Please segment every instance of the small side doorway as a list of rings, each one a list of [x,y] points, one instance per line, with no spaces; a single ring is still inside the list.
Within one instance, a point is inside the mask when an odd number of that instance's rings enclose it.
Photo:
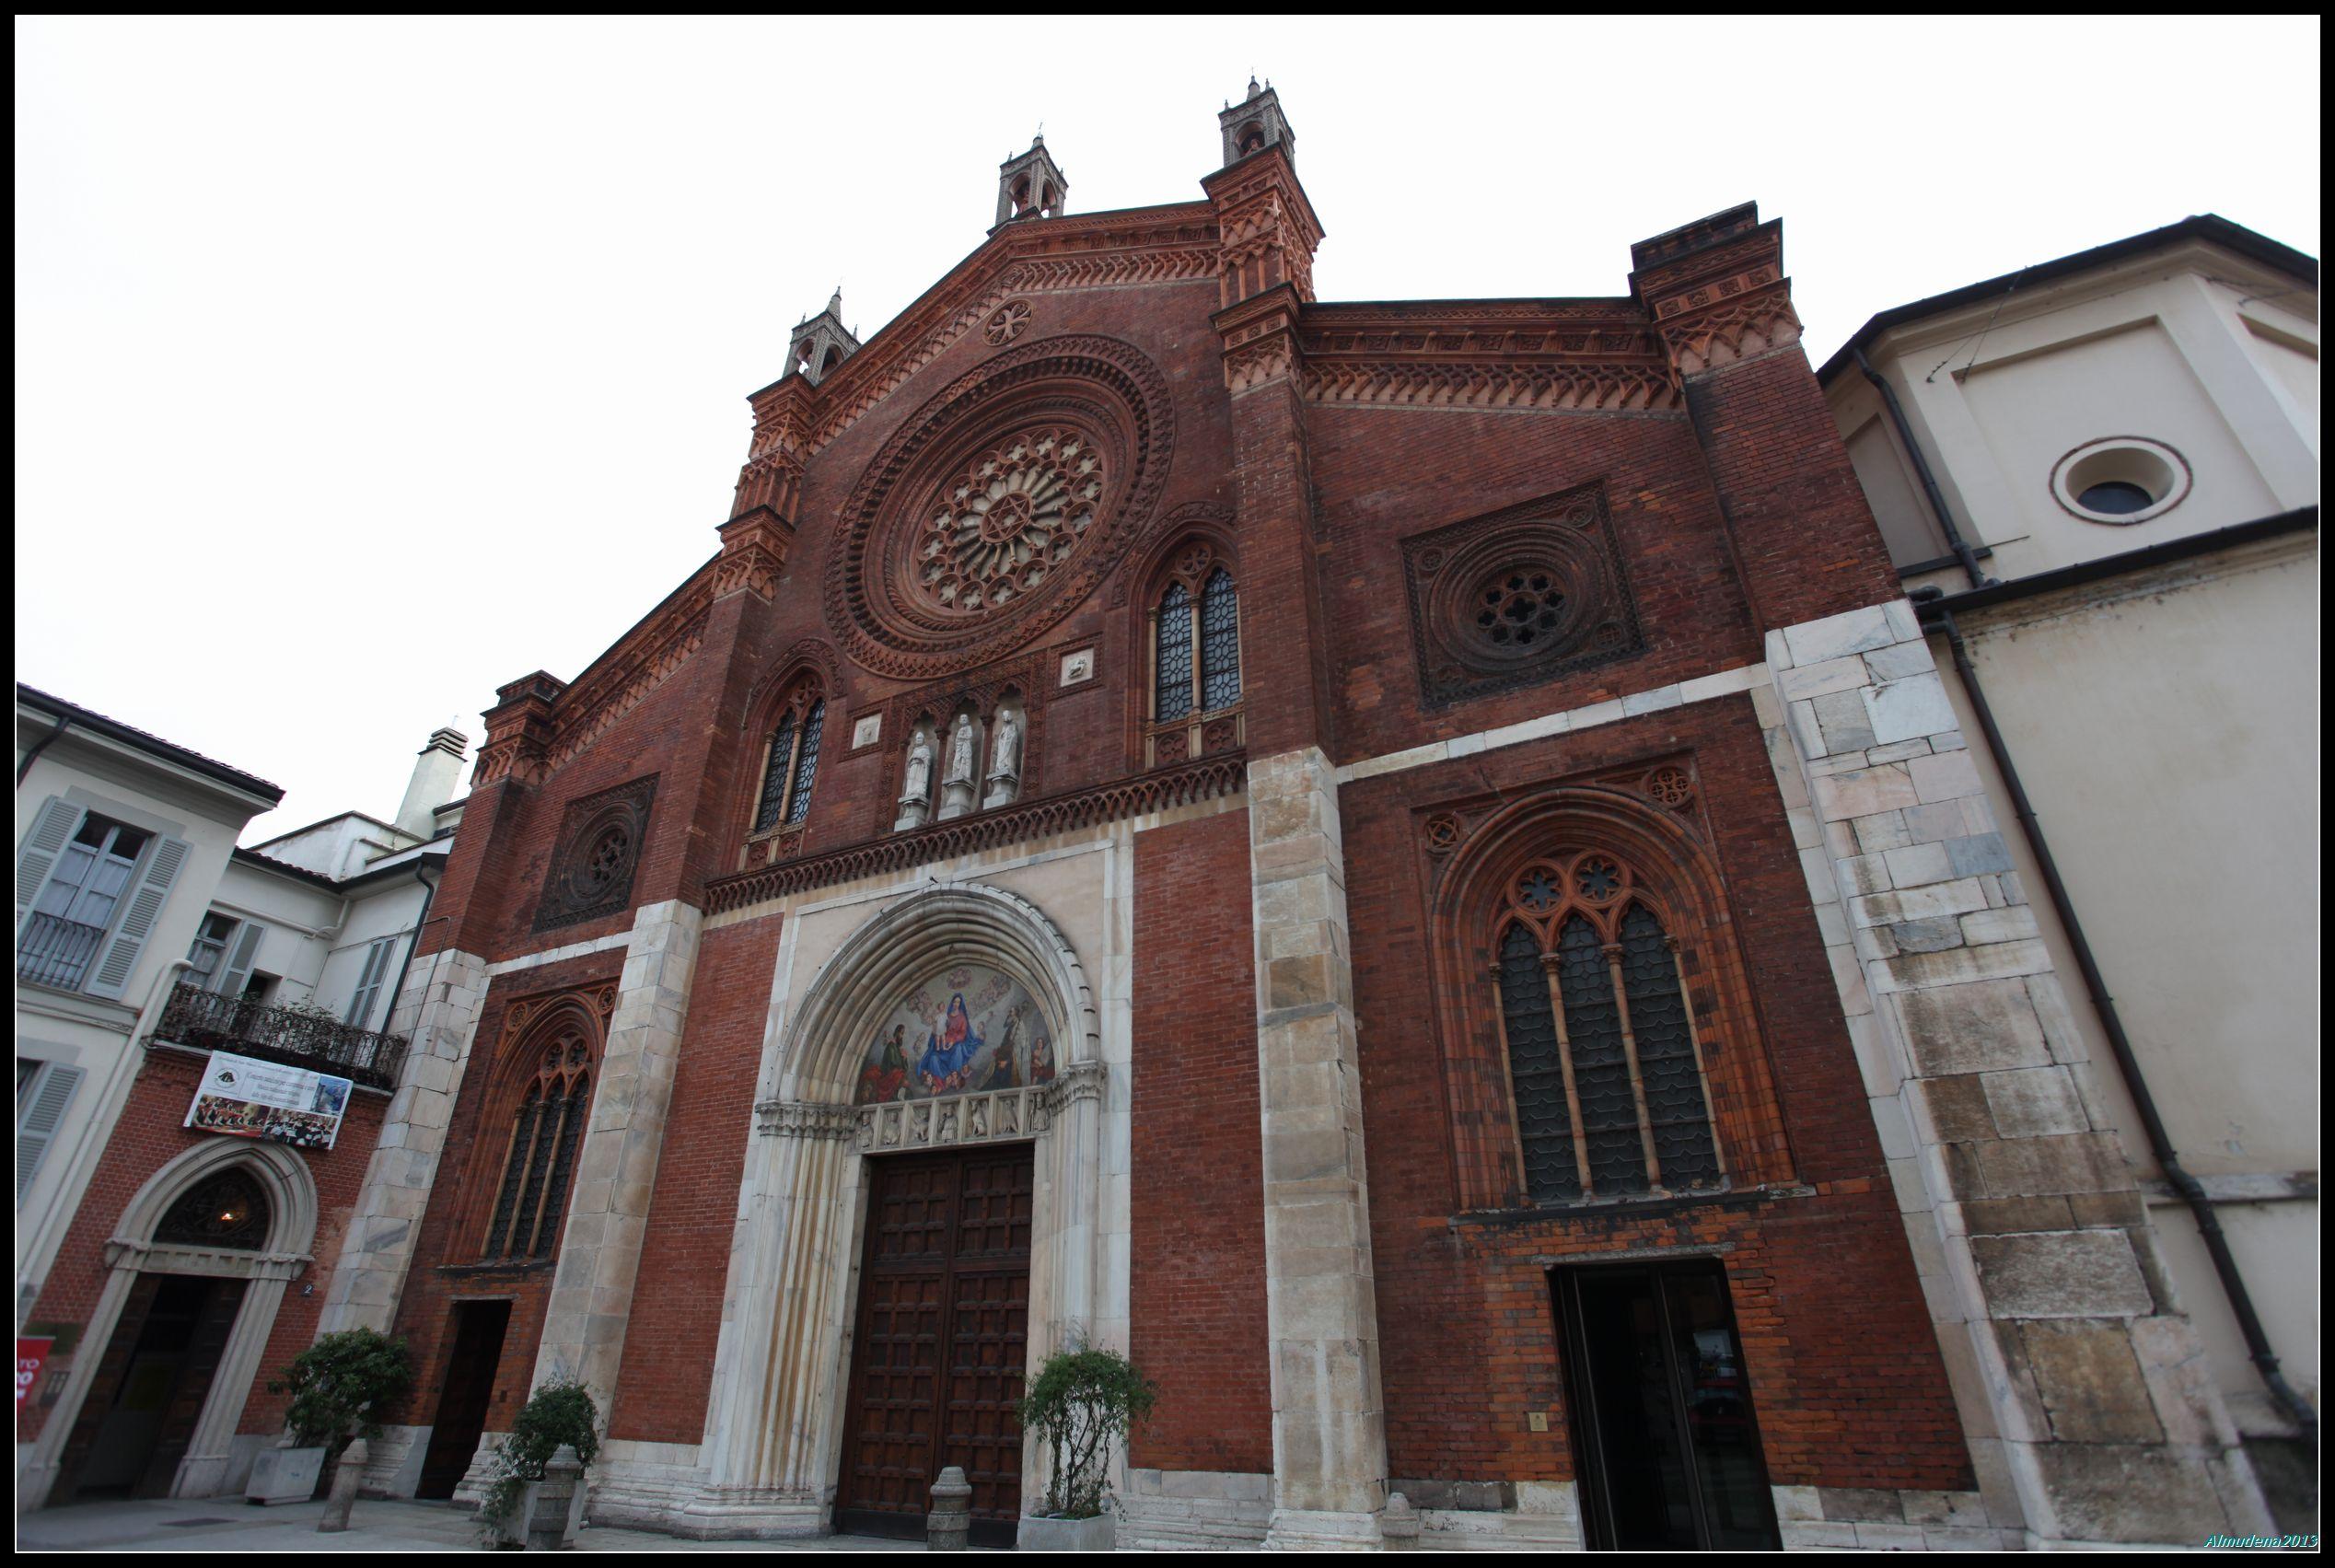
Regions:
[[[62,1456],[60,1483],[52,1495],[52,1504],[124,1498],[168,1497],[202,1411],[249,1283],[242,1279],[148,1273],[138,1276],[101,1359],[97,1380]]]
[[[424,1499],[450,1499],[469,1469],[484,1429],[513,1304],[507,1300],[459,1302],[452,1307],[452,1346],[415,1496]]]
[[[1668,1263],[1560,1269],[1551,1277],[1565,1370],[1570,1422],[1588,1545],[1606,1550],[1772,1550],[1781,1546],[1752,1402],[1723,1267],[1713,1259]]]

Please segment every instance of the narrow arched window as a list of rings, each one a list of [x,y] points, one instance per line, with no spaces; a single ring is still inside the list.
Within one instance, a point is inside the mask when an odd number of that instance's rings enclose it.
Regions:
[[[1197,598],[1183,581],[1173,582],[1161,597],[1155,620],[1156,720],[1162,722],[1220,711],[1239,703],[1241,692],[1237,587],[1229,572],[1218,566],[1200,584]]]
[[[1237,621],[1237,589],[1229,574],[1220,567],[1208,577],[1202,593],[1200,614],[1200,688],[1202,711],[1214,712],[1238,702],[1241,692]]]
[[[548,1044],[513,1116],[495,1201],[481,1252],[482,1259],[525,1260],[550,1257],[556,1249],[569,1185],[587,1118],[590,1092],[587,1046],[581,1033],[568,1030]]]
[[[1593,850],[1533,864],[1513,881],[1494,971],[1525,1191],[1535,1203],[1677,1191],[1719,1185],[1725,1174],[1712,1123],[1701,1051],[1681,982],[1677,943],[1626,863]]]
[[[1181,583],[1171,585],[1160,601],[1156,621],[1156,716],[1160,722],[1184,717],[1193,711],[1195,677],[1193,609],[1191,597]]]
[[[812,699],[806,706],[799,697],[782,715],[772,732],[751,831],[758,833],[783,824],[791,825],[804,820],[810,806],[823,730],[824,699]]]

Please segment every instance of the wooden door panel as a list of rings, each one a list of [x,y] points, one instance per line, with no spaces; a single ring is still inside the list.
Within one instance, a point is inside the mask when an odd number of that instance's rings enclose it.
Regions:
[[[842,1527],[921,1534],[932,1481],[945,1465],[961,1465],[974,1487],[973,1519],[989,1533],[1010,1528],[1020,1513],[1021,1434],[1012,1409],[1021,1394],[1026,1355],[1033,1165],[1028,1144],[966,1153],[880,1158],[875,1161],[836,1514]]]

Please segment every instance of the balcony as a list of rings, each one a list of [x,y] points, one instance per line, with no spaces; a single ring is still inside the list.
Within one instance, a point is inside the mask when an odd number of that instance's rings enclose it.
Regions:
[[[28,916],[20,934],[17,962],[17,976],[28,982],[69,991],[77,991],[105,934],[103,929],[37,912]]]
[[[152,1040],[206,1050],[217,1050],[350,1079],[360,1086],[393,1092],[410,1043],[406,1037],[354,1028],[324,1015],[298,1008],[270,1006],[181,983],[173,990]]]

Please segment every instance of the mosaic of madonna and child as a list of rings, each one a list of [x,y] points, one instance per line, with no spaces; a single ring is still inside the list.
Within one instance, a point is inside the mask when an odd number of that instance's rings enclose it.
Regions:
[[[958,966],[931,980],[896,1003],[865,1055],[854,1103],[879,1104],[1039,1086],[1053,1080],[1056,1068],[1042,1011],[1016,981],[987,967]]]

